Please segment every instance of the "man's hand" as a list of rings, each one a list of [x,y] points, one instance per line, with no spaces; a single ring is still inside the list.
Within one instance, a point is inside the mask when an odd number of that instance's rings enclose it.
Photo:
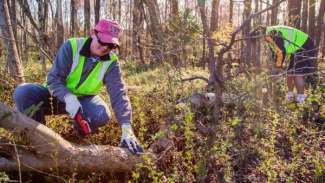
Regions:
[[[66,108],[66,112],[68,112],[71,118],[74,119],[78,111],[82,107],[78,99],[75,95],[71,94],[67,94],[64,98],[65,103],[66,105],[65,110]]]
[[[130,124],[123,124],[122,127],[122,135],[120,145],[122,147],[128,148],[130,152],[137,154],[139,154],[143,152],[143,150],[141,146],[139,145],[138,141],[133,132],[132,128]]]

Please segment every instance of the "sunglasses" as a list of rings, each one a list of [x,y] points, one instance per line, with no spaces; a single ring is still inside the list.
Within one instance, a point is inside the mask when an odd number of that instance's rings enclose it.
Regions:
[[[97,42],[102,46],[106,46],[111,49],[113,49],[117,48],[117,45],[116,45],[112,43],[105,43],[100,40],[98,36],[98,32],[96,32],[96,35],[95,33],[97,40]]]

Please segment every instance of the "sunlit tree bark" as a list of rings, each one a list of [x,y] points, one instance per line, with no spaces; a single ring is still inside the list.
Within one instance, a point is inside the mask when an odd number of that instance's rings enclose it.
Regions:
[[[14,35],[11,24],[12,25],[9,13],[8,7],[7,0],[0,0],[0,24],[5,26],[1,26],[1,31],[4,38],[6,38],[5,45],[6,43],[8,57],[7,55],[7,61],[9,69],[10,74],[16,81],[20,82],[24,82],[23,70],[22,68],[20,59],[18,53],[17,47]]]

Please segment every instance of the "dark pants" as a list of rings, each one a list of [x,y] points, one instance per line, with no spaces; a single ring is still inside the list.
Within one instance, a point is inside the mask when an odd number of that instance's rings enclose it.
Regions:
[[[312,39],[308,38],[306,42],[298,51],[291,56],[289,65],[287,70],[289,75],[305,75],[305,76],[314,74],[316,71],[316,65],[317,50],[315,45]]]
[[[52,96],[47,88],[39,84],[26,83],[18,86],[15,90],[13,97],[16,106],[19,111],[31,116],[35,120],[42,123],[45,123],[45,115],[58,114],[66,114],[65,107],[65,103],[60,101],[55,97]],[[108,123],[111,117],[108,107],[103,99],[102,100],[98,95],[94,96],[78,97],[80,103],[81,103],[84,114],[90,121],[90,125],[93,130]]]

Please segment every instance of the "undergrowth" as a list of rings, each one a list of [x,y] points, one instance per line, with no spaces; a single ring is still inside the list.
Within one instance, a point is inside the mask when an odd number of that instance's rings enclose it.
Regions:
[[[122,68],[126,85],[133,109],[133,120],[132,124],[137,137],[145,149],[149,149],[157,155],[156,161],[145,156],[143,161],[128,177],[129,182],[274,182],[324,182],[325,156],[325,138],[324,134],[325,102],[325,79],[321,77],[319,87],[314,91],[309,93],[309,97],[305,105],[290,104],[285,101],[285,94],[286,90],[283,78],[270,78],[265,71],[250,77],[242,74],[233,79],[226,81],[224,99],[225,103],[222,108],[221,118],[213,122],[212,107],[208,106],[193,107],[190,100],[192,95],[206,92],[205,83],[201,81],[182,82],[181,79],[192,75],[199,75],[207,77],[207,71],[198,68],[192,69],[176,69],[166,64],[156,69],[143,69],[134,63],[126,63]],[[47,125],[65,138],[75,143],[86,144],[101,144],[118,145],[121,131],[115,118],[106,126],[101,128],[95,133],[85,139],[81,139],[71,132],[71,124],[67,115],[57,116],[52,115],[47,118]],[[56,174],[69,182],[119,182],[119,177],[115,175],[106,175],[99,172],[88,176]],[[16,83],[7,75],[1,74],[1,78],[6,78],[6,89],[2,84],[0,87],[0,101],[14,108],[11,96]],[[28,78],[26,82],[43,82],[43,78],[37,70],[32,72],[37,76]],[[206,133],[201,130],[202,126],[208,128],[212,125],[216,127],[213,131]],[[56,179],[43,175],[47,181],[55,183]],[[109,103],[108,96],[104,92],[100,95]],[[8,138],[8,131],[0,134],[2,138]],[[1,177],[7,177],[6,173],[2,172]],[[163,141],[167,146],[160,146]]]

